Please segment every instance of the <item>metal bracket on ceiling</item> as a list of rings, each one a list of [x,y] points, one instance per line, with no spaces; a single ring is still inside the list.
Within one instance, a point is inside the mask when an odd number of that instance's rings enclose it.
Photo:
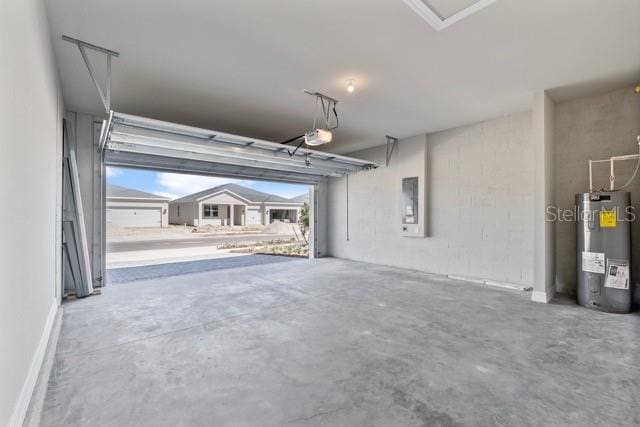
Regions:
[[[62,40],[75,44],[78,48],[92,80],[97,90],[105,109],[106,114],[110,113],[111,91],[111,57],[119,57],[119,53],[87,42],[64,35],[62,35]],[[86,48],[105,54],[106,56],[106,87],[104,93],[98,82],[92,65],[86,52]]]
[[[333,98],[319,92],[312,92],[308,90],[303,90],[307,94],[316,97],[316,103],[320,103],[322,107],[323,111],[323,118],[325,121],[325,130],[332,130],[339,127],[339,120],[336,108],[338,101],[337,99]],[[332,112],[335,118],[335,124],[331,125],[331,114]],[[316,117],[314,117],[313,129],[315,129],[316,123]]]
[[[393,137],[388,135],[386,135],[387,142],[386,143],[386,166],[389,166],[390,160],[395,149],[398,143],[398,138]]]

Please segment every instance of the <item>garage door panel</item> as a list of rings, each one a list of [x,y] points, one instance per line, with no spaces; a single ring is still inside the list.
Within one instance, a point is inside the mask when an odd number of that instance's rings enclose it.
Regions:
[[[301,183],[313,185],[326,181],[330,177],[339,177],[375,168],[376,164],[369,161],[311,149],[307,146],[296,149],[287,145],[229,134],[120,113],[111,111],[108,121],[104,123],[100,145],[105,151],[105,165],[132,167],[218,176],[231,176],[240,178]]]
[[[116,225],[122,227],[161,227],[161,209],[157,208],[107,208],[106,219],[108,225]]]

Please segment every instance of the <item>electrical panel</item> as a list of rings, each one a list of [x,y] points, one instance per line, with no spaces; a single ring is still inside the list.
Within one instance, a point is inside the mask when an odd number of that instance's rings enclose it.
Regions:
[[[418,177],[408,177],[402,179],[402,221],[401,228],[403,236],[414,237],[424,237],[424,221],[421,221],[420,202],[420,185]]]

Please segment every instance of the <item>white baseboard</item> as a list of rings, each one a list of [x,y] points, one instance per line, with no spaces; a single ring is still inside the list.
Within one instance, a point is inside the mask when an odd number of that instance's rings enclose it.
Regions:
[[[479,284],[484,284],[484,280],[483,279],[479,279],[462,276],[450,274],[448,274],[447,277],[454,280],[464,281]]]
[[[484,283],[485,285],[490,286],[500,287],[508,289],[518,290],[519,291],[528,292],[532,290],[532,287],[528,285],[523,285],[506,282],[502,282],[489,280],[485,280]]]
[[[63,310],[63,306],[59,306],[56,315],[51,331],[41,368],[34,390],[31,396],[25,419],[24,418],[23,427],[39,427],[41,423],[42,414],[49,382],[50,378],[55,362],[56,351],[62,325]]]
[[[42,334],[29,368],[25,381],[22,386],[21,391],[8,424],[9,427],[21,427],[24,421],[31,397],[35,387],[47,347],[52,328],[58,309],[58,301],[54,299],[51,306]]]
[[[532,294],[531,301],[541,303],[546,303],[550,302],[554,295],[553,291],[546,290],[548,291],[533,291]]]

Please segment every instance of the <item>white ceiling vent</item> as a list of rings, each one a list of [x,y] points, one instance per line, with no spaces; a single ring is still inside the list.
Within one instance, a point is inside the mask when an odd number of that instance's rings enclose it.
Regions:
[[[449,26],[494,3],[497,0],[402,0],[412,9],[436,30],[439,31]]]

